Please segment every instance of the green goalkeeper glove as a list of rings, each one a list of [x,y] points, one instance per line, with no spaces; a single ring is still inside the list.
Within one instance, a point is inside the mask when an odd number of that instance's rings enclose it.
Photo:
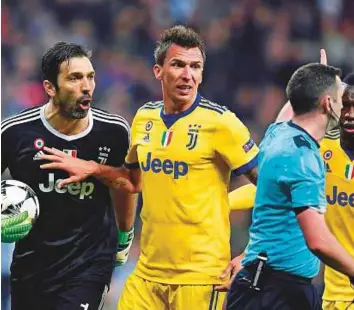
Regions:
[[[24,238],[29,233],[32,228],[32,224],[29,218],[27,211],[21,213],[10,218],[1,219],[1,242],[6,243],[11,243],[16,242]]]
[[[134,228],[133,228],[129,231],[123,231],[118,229],[117,232],[117,244],[116,261],[115,266],[121,266],[125,264],[128,258],[130,249],[131,248],[134,236]]]

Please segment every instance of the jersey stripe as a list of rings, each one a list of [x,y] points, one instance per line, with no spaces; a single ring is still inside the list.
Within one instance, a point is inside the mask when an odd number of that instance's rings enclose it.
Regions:
[[[125,123],[129,128],[130,126],[126,119],[123,117],[117,114],[108,113],[108,112],[98,109],[94,108],[93,107],[92,112],[98,116],[106,117],[108,119],[118,119]]]
[[[130,127],[127,121],[123,118],[119,116],[117,116],[111,115],[113,116],[104,115],[97,113],[93,110],[92,112],[94,119],[100,121],[108,123],[118,124],[125,128],[127,132],[130,132]]]
[[[146,105],[153,106],[159,106],[164,103],[162,102],[164,101],[159,100],[161,101],[152,101],[148,102],[145,104],[143,105],[146,106]]]
[[[118,124],[125,128],[127,132],[128,130],[129,132],[129,126],[124,122],[118,119],[111,118],[111,119],[100,116],[102,115],[98,115],[94,113],[93,114],[94,119],[100,121],[108,123],[117,124]]]
[[[333,140],[338,139],[340,137],[340,133],[339,129],[334,129],[330,131],[325,134],[325,138],[327,138]]]
[[[224,111],[226,111],[229,109],[225,106],[222,106],[218,104],[204,98],[202,98],[200,102],[204,104],[204,105],[208,105],[212,107],[214,107],[220,109]]]
[[[202,108],[208,109],[216,112],[220,114],[222,114],[226,111],[224,110],[223,110],[217,107],[214,107],[210,105],[208,105],[202,102],[199,102],[199,106]]]
[[[163,106],[163,101],[156,101],[154,102],[149,102],[143,105],[139,110],[144,109],[155,109],[159,108]]]
[[[40,115],[39,113],[35,116],[31,116],[33,117],[23,119],[15,120],[12,121],[1,127],[1,133],[2,133],[9,128],[13,126],[28,122],[34,121],[40,119]]]
[[[122,120],[114,119],[110,119],[104,118],[100,115],[93,113],[93,118],[94,120],[109,123],[119,125],[125,129],[127,131],[128,135],[128,139],[130,142],[130,134],[131,136],[130,128],[126,123],[121,121]]]
[[[25,111],[15,115],[7,118],[2,121],[1,124],[2,127],[5,126],[14,121],[19,121],[17,120],[23,119],[37,115],[39,115],[40,109],[40,107],[37,107],[37,108]]]

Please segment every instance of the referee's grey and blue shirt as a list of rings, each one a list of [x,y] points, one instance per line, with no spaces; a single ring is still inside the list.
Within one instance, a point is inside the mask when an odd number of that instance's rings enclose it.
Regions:
[[[259,177],[257,183],[257,190],[250,232],[250,240],[246,250],[245,259],[241,262],[245,265],[256,260],[257,254],[265,251],[268,256],[268,264],[274,269],[288,272],[292,274],[308,278],[312,278],[317,275],[319,271],[320,261],[308,248],[301,229],[296,218],[295,209],[309,206],[320,213],[324,213],[326,208],[325,191],[325,167],[319,151],[319,144],[303,129],[290,121],[288,122],[272,124],[267,131],[263,140],[260,145],[259,162]]]

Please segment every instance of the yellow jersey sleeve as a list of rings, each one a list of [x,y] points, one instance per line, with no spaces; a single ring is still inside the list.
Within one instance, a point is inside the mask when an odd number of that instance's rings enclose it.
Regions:
[[[227,111],[220,116],[220,121],[216,129],[215,146],[216,151],[233,171],[236,175],[240,175],[248,171],[257,165],[257,156],[259,149],[251,137],[249,131],[245,125],[237,118],[235,114],[229,111]]]
[[[253,208],[256,194],[256,186],[252,184],[247,184],[236,189],[229,193],[228,196],[231,211],[232,210],[245,210]]]
[[[138,113],[134,118],[131,128],[130,145],[127,154],[125,158],[125,163],[124,165],[128,168],[136,168],[139,166],[137,150],[138,142],[138,125],[139,121],[138,120],[139,118]]]

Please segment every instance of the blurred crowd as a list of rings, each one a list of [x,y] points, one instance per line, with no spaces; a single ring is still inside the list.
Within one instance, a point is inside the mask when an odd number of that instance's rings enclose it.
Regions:
[[[161,87],[152,74],[154,44],[163,30],[172,25],[181,23],[196,28],[201,34],[207,46],[207,59],[201,91],[202,95],[233,110],[249,127],[255,140],[259,141],[266,127],[273,119],[285,101],[285,84],[296,67],[308,62],[319,62],[319,48],[326,48],[329,63],[342,68],[345,75],[354,69],[354,1],[350,0],[50,0],[3,0],[1,14],[2,99],[1,110],[2,118],[29,107],[44,103],[46,99],[41,82],[40,59],[45,50],[58,41],[69,41],[82,44],[92,50],[97,79],[94,97],[96,106],[122,115],[131,121],[137,109],[146,101],[161,99]],[[247,229],[251,212],[238,212],[231,215],[233,226],[233,252],[238,254],[247,242]],[[139,252],[137,243],[127,266],[117,271],[105,309],[112,309],[125,276],[131,271]],[[8,260],[4,260],[9,252],[7,248],[3,248],[2,259],[2,276],[8,269]],[[245,182],[238,178],[233,184]],[[2,298],[6,298],[7,293],[3,291]]]

